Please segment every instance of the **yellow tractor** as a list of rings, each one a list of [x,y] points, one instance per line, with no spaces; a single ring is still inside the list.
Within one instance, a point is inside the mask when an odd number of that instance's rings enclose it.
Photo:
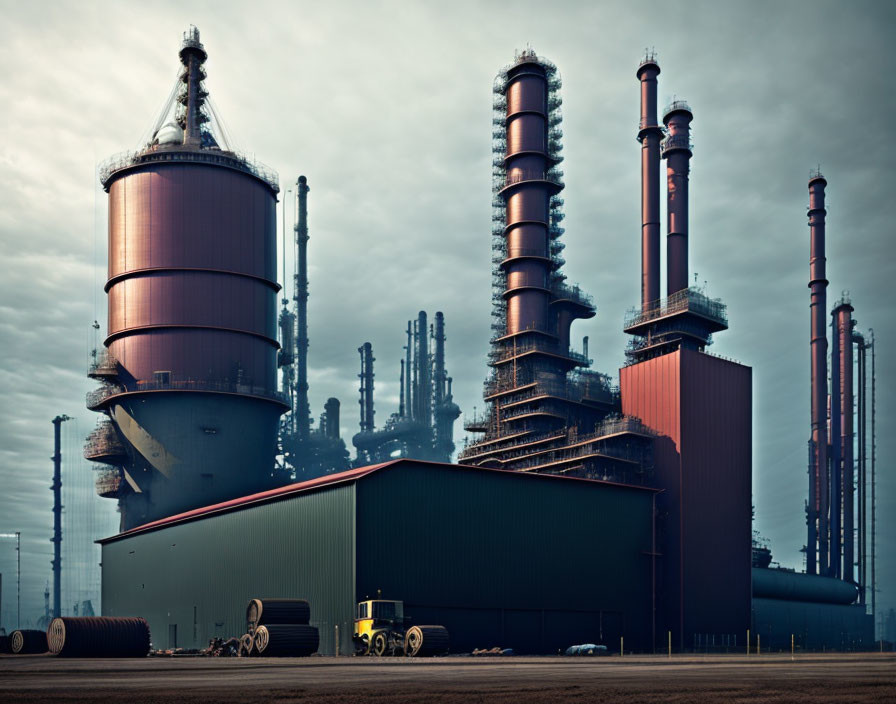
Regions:
[[[404,614],[403,601],[375,599],[358,602],[355,615],[353,639],[356,655],[372,655],[376,656],[401,655],[416,657],[439,655],[447,653],[449,646],[449,635],[447,629],[439,625],[409,626]]]

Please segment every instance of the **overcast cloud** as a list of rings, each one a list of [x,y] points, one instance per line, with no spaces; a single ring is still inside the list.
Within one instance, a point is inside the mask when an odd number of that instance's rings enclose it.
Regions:
[[[405,321],[421,310],[445,312],[448,337],[447,362],[461,409],[480,408],[490,321],[491,85],[496,72],[527,44],[556,63],[563,77],[567,275],[596,297],[598,317],[575,325],[574,337],[589,335],[597,369],[614,374],[624,362],[623,314],[639,297],[639,176],[637,63],[648,45],[659,52],[661,102],[684,96],[695,110],[691,194],[691,272],[729,305],[730,331],[717,335],[713,351],[753,366],[755,523],[783,565],[802,567],[809,406],[807,181],[809,169],[819,163],[828,181],[828,304],[848,288],[861,330],[875,329],[877,345],[879,606],[896,606],[896,475],[893,470],[896,360],[891,296],[894,174],[894,4],[883,2],[478,2],[26,3],[0,1],[0,104],[4,105],[0,149],[0,232],[4,252],[0,291],[0,531],[23,531],[23,617],[42,613],[43,587],[50,574],[52,417],[63,412],[75,417],[65,440],[77,446],[96,421],[83,402],[92,384],[84,375],[96,318],[105,332],[105,195],[97,185],[95,164],[115,152],[134,148],[162,105],[175,76],[181,33],[193,22],[209,53],[207,87],[237,145],[279,170],[284,192],[301,172],[310,180],[310,398],[315,417],[329,395],[342,399],[344,438],[357,431],[357,346],[370,340],[377,358],[375,395],[380,423],[396,408]],[[3,624],[9,626],[15,554],[9,541],[0,541],[0,568],[5,578]],[[97,512],[89,531],[114,524],[114,502],[81,498],[78,510]],[[89,487],[89,465],[67,454],[69,480]]]

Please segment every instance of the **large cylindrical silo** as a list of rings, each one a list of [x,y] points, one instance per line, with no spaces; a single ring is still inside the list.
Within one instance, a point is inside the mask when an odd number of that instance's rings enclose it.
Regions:
[[[108,414],[128,446],[128,460],[122,466],[125,483],[120,494],[123,528],[266,488],[271,483],[278,419],[286,407],[277,391],[276,230],[275,216],[278,188],[275,177],[244,158],[218,145],[211,133],[203,130],[205,90],[200,81],[205,52],[193,31],[185,39],[181,57],[184,67],[181,93],[183,138],[172,124],[170,134],[105,169],[100,178],[109,196],[109,278],[106,285],[109,307],[107,348],[117,367],[117,376],[89,405]]]

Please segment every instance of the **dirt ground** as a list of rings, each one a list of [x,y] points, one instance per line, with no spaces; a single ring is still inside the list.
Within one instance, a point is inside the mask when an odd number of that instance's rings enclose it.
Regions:
[[[43,656],[0,656],[0,702],[126,702],[130,704],[164,702],[267,702],[334,703],[375,702],[385,704],[403,704],[413,702],[499,703],[602,702],[661,702],[706,704],[710,702],[802,702],[823,703],[896,702],[896,654],[799,654],[792,662],[789,655],[734,656],[612,657],[590,658],[542,657],[477,658],[449,657],[427,660],[317,657],[292,659],[151,658],[136,660],[72,660]]]

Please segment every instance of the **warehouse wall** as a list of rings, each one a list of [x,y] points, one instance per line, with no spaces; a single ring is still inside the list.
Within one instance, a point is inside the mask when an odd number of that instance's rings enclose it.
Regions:
[[[381,590],[383,598],[403,599],[412,622],[444,624],[450,631],[454,653],[478,647],[512,647],[518,652],[555,652],[575,643],[598,642],[617,650],[620,636],[625,636],[626,649],[650,648],[652,491],[594,483],[406,462],[365,477],[358,485],[357,588],[359,599]]]
[[[270,503],[257,505],[123,538],[103,545],[102,564],[103,616],[143,616],[149,621],[154,648],[203,647],[211,637],[228,637],[245,633],[245,606],[252,597],[297,597],[311,600],[311,623],[320,629],[321,653],[335,653],[334,625],[340,624],[341,653],[350,652],[354,596],[354,484],[343,484]]]

